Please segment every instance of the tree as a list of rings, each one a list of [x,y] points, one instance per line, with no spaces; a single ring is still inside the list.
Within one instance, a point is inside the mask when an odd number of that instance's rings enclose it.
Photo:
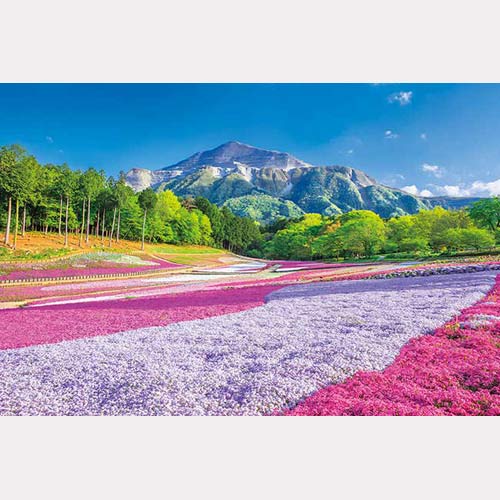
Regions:
[[[490,248],[494,247],[495,243],[495,239],[491,232],[487,230],[478,228],[469,228],[465,229],[461,229],[460,241],[464,249],[472,248],[478,250],[486,248]]]
[[[114,188],[114,196],[116,200],[117,216],[118,214],[117,222],[116,241],[119,242],[120,238],[121,212],[127,201],[131,196],[135,196],[133,190],[126,184],[124,172],[120,172],[119,180],[115,183]]]
[[[87,199],[87,213],[86,236],[86,244],[89,244],[90,223],[91,213],[91,202],[95,201],[98,195],[104,189],[105,179],[104,172],[97,172],[93,167],[87,169],[82,176],[82,186],[84,194],[84,200]]]
[[[402,252],[406,252],[425,253],[429,251],[429,243],[427,238],[420,236],[413,236],[415,237],[406,238],[402,239],[399,244],[399,248]]]
[[[197,207],[201,212],[207,216],[210,222],[211,230],[211,235],[213,242],[216,246],[223,246],[224,236],[223,217],[220,209],[216,205],[211,203],[206,199],[202,197],[196,197],[195,202]]]
[[[370,256],[374,255],[382,246],[385,240],[385,227],[381,217],[372,212],[363,210],[349,212],[340,217],[341,225],[337,232],[338,237],[342,240],[344,249],[347,253]]]
[[[151,188],[147,188],[139,193],[138,200],[140,205],[143,210],[144,214],[143,219],[142,236],[141,245],[141,250],[144,250],[145,231],[146,227],[146,221],[147,213],[152,211],[156,205],[157,201],[157,196],[155,192]]]
[[[266,252],[268,256],[273,258],[294,259],[308,259],[311,255],[311,250],[308,244],[308,238],[303,234],[295,230],[289,228],[277,232],[275,236],[267,247]]]
[[[499,196],[488,199],[480,200],[472,204],[469,210],[470,216],[479,227],[485,227],[492,231],[495,231],[500,228],[500,198]]]
[[[407,215],[395,218],[391,218],[386,224],[387,228],[387,236],[388,240],[396,244],[399,250],[401,242],[404,240],[410,239],[414,237],[418,237],[422,238],[424,235],[417,235],[415,229],[415,220],[414,216]]]
[[[7,221],[4,241],[7,246],[10,242],[10,235],[12,215],[12,201],[15,200],[15,214],[14,237],[13,247],[16,248],[19,223],[19,209],[20,203],[25,203],[34,188],[35,174],[38,164],[33,156],[28,156],[25,150],[21,147],[16,145],[0,147],[0,189],[7,195],[8,207]]]
[[[195,211],[199,221],[200,233],[200,244],[205,245],[213,245],[212,232],[212,228],[211,223],[209,217],[200,211],[196,210]]]
[[[24,156],[17,165],[17,174],[18,182],[12,193],[16,200],[16,210],[14,240],[13,248],[17,249],[17,240],[19,225],[19,207],[21,202],[25,206],[28,199],[33,193],[36,179],[36,175],[39,165],[35,158],[32,156]]]
[[[333,232],[325,233],[317,238],[313,241],[311,247],[313,257],[326,258],[339,258],[342,253],[343,249],[342,241],[339,234],[335,231]]]
[[[12,145],[10,146],[2,146],[0,149],[0,189],[6,194],[7,200],[7,221],[4,242],[7,246],[10,242],[10,235],[12,212],[12,200],[23,181],[21,180],[19,165],[26,156],[26,151],[20,145]]]
[[[74,195],[78,185],[80,173],[79,171],[73,171],[65,164],[61,166],[60,187],[61,192],[66,201],[65,206],[65,223],[64,246],[68,248],[68,236],[70,217],[70,213],[72,213],[72,207],[70,207],[70,202]]]

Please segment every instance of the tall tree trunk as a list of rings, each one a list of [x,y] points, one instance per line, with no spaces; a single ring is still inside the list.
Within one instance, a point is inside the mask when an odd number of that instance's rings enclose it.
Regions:
[[[97,210],[97,219],[95,229],[95,236],[97,237],[99,234],[99,226],[100,212],[101,211]]]
[[[111,247],[111,244],[113,236],[115,222],[116,214],[116,207],[114,208],[113,217],[112,225],[111,229],[109,243],[109,247]]]
[[[68,227],[69,207],[69,198],[67,195],[66,199],[66,203],[65,222],[65,233],[64,246],[67,247],[68,247]]]
[[[82,221],[79,238],[79,247],[82,247],[83,238],[83,234],[85,229],[85,198],[83,198],[82,207]]]
[[[121,208],[119,208],[118,211],[117,229],[116,237],[116,241],[119,242],[120,236],[120,226],[121,212]]]
[[[104,206],[103,210],[102,225],[102,232],[101,241],[104,242],[105,224],[105,218],[106,210]]]
[[[22,230],[22,237],[25,237],[26,229],[26,206],[24,203],[23,208],[23,213]]]
[[[86,243],[88,246],[89,241],[90,223],[90,208],[91,204],[90,197],[88,198],[87,213],[87,220],[86,239]]]
[[[14,240],[13,249],[15,250],[17,247],[18,224],[19,222],[19,201],[20,200],[16,199],[16,210],[15,221],[14,236]]]
[[[12,213],[12,198],[13,197],[9,196],[8,201],[8,207],[7,222],[5,234],[4,242],[7,246],[9,244],[10,234],[11,219]]]
[[[144,250],[144,246],[145,232],[146,221],[147,209],[145,209],[144,212],[143,224],[142,233],[142,239],[141,250]]]
[[[58,225],[58,234],[61,235],[62,233],[61,229],[62,225],[62,220],[63,202],[63,197],[61,193],[60,198],[60,207]]]

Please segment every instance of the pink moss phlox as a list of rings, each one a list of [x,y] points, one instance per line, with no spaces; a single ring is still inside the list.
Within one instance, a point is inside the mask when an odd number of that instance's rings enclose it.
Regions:
[[[0,281],[24,279],[58,278],[65,277],[74,277],[128,273],[143,272],[184,267],[178,264],[172,263],[162,259],[148,258],[148,262],[153,263],[149,265],[132,266],[108,261],[90,262],[83,267],[70,267],[67,263],[61,262],[59,267],[43,269],[22,269],[9,272],[0,276]]]
[[[290,410],[285,411],[285,415],[500,415],[500,277],[497,277],[496,285],[488,296],[473,306],[466,309],[456,318],[436,330],[434,334],[410,340],[390,367],[382,372],[359,372],[344,383],[327,387],[318,391]],[[489,320],[480,326],[472,328],[466,326],[476,315],[487,315]]]
[[[104,335],[151,326],[159,326],[177,322],[204,318],[246,310],[263,304],[265,296],[280,287],[270,285],[268,286],[248,288],[235,294],[233,290],[210,290],[135,299],[112,300],[104,302],[97,302],[48,306],[37,308],[21,308],[0,310],[0,349],[11,349],[33,345],[51,343],[80,338]]]

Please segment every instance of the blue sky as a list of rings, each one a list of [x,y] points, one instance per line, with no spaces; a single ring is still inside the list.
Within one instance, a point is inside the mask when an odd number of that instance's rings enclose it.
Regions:
[[[477,195],[500,194],[500,85],[434,84],[111,84],[1,84],[0,89],[0,144],[21,143],[43,163],[67,163],[74,168],[97,167],[113,175],[136,166],[154,169],[174,163],[198,151],[212,148],[228,140],[236,140],[260,147],[285,151],[316,165],[349,165],[363,170],[383,183],[424,195]]]

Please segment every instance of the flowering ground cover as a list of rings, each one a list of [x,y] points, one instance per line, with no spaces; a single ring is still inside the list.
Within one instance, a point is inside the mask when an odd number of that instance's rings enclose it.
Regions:
[[[114,292],[118,293],[131,292],[144,289],[159,288],[170,283],[193,282],[206,281],[220,279],[220,276],[207,275],[181,274],[172,274],[172,275],[157,277],[140,277],[117,279],[103,279],[96,281],[73,282],[54,285],[15,285],[0,287],[0,304],[3,302],[13,302],[49,298],[54,300],[58,298],[96,295],[102,292]]]
[[[497,278],[496,285],[489,295],[435,331],[434,335],[413,339],[404,347],[394,363],[381,373],[373,372],[360,372],[343,384],[333,385],[318,391],[284,414],[291,415],[500,415],[500,278]]]
[[[430,264],[419,264],[410,266],[406,269],[397,268],[387,273],[379,273],[370,277],[373,278],[380,279],[398,277],[404,277],[427,276],[437,274],[447,274],[475,272],[494,270],[500,270],[500,262],[496,261],[485,261],[487,262],[475,263],[451,263],[443,265],[434,263]]]
[[[238,291],[221,289],[183,294],[160,298],[113,301],[104,304],[86,304],[0,311],[0,322],[8,327],[1,333],[0,372],[0,414],[83,414],[252,415],[271,414],[293,407],[309,395],[333,383],[339,384],[359,371],[381,371],[390,365],[409,340],[431,332],[483,297],[494,284],[495,272],[476,273],[381,280],[337,281],[288,286],[249,286]],[[494,315],[494,310],[481,307],[475,311],[475,322],[487,321],[486,315]],[[482,387],[488,381],[471,372],[467,380]]]
[[[337,275],[354,274],[361,276],[360,271],[375,269],[374,265],[352,268],[347,267],[319,271],[313,270],[278,274],[267,271],[260,272],[257,279],[251,276],[255,273],[240,273],[236,274],[212,273],[208,274],[208,269],[204,274],[176,273],[171,275],[158,277],[138,277],[108,280],[104,279],[83,282],[40,285],[18,285],[0,286],[0,302],[17,302],[36,299],[85,296],[93,295],[103,292],[115,292],[120,293],[145,288],[158,287],[164,283],[199,281],[207,281],[207,288],[232,287],[242,286],[265,285],[272,283],[291,284],[309,280],[332,279],[337,279]],[[388,270],[387,266],[383,265],[376,268],[379,271]]]
[[[270,265],[266,262],[256,261],[240,261],[240,262],[226,266],[221,267],[217,267],[205,269],[205,271],[211,272],[226,273],[255,273],[260,271],[264,269]]]
[[[354,280],[366,278],[387,278],[424,276],[436,274],[446,274],[492,270],[498,270],[500,265],[460,266],[427,269],[424,265],[421,269],[404,270],[398,267],[393,271],[387,272],[391,265],[347,267],[328,269],[300,271],[277,276],[271,273],[263,274],[258,280],[251,280],[247,277],[250,273],[243,272],[223,277],[219,274],[200,274],[190,273],[151,278],[141,278],[55,285],[43,287],[41,291],[36,292],[39,300],[30,302],[29,306],[39,306],[45,304],[60,304],[84,302],[93,302],[128,298],[151,297],[160,296],[167,293],[177,293],[205,289],[245,288],[251,286],[259,286],[271,284],[287,285],[317,281],[348,280]],[[207,286],[196,286],[195,282],[207,282]],[[182,286],[183,281],[189,284]],[[59,298],[53,295],[60,294]],[[0,301],[2,295],[0,289]]]
[[[100,300],[99,296],[106,300],[121,296],[130,297],[150,296],[187,290],[204,288],[211,289],[237,288],[273,284],[287,285],[317,281],[346,280],[354,280],[368,278],[407,276],[415,276],[431,274],[462,272],[467,266],[443,266],[430,268],[425,264],[407,269],[401,264],[372,264],[345,266],[323,269],[313,269],[277,274],[269,270],[259,271],[259,278],[253,278],[251,273],[241,272],[237,274],[213,273],[178,273],[166,276],[152,277],[140,277],[92,281],[73,283],[64,283],[52,285],[13,285],[6,287],[0,287],[0,306],[8,302],[11,308],[17,303],[36,300],[36,303],[55,302],[64,301],[72,296],[75,300],[93,298]],[[489,263],[483,264],[491,267],[474,267],[474,271],[495,269],[499,267],[498,263]],[[190,283],[207,282],[206,287],[193,287]],[[190,285],[179,286],[183,281]]]
[[[72,277],[88,276],[165,269],[177,268],[182,266],[164,260],[150,257],[144,259],[137,256],[114,253],[100,252],[76,255],[59,261],[42,261],[36,264],[30,263],[19,263],[0,266],[0,281],[9,280]]]
[[[276,270],[276,272],[286,272],[302,270],[321,269],[327,269],[345,267],[350,267],[363,264],[335,263],[327,263],[316,261],[290,261],[276,260],[271,263],[279,266]]]
[[[239,311],[262,304],[265,296],[277,287],[270,286],[249,288],[236,296],[231,290],[209,290],[192,293],[173,294],[129,300],[109,300],[104,302],[69,304],[40,307],[5,309],[0,311],[0,349],[9,349],[27,346],[109,334],[146,326],[166,325],[172,322],[183,321]]]

